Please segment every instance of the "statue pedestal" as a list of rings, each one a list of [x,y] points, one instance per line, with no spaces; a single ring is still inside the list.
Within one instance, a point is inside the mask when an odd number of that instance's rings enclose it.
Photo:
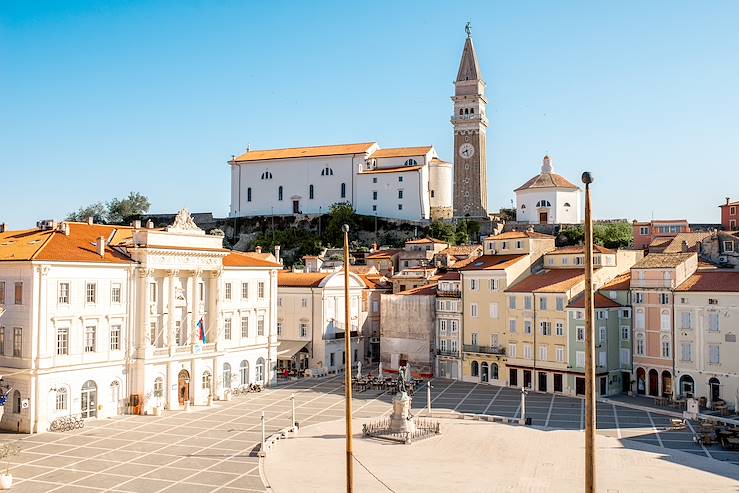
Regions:
[[[407,394],[408,393],[403,392],[396,395],[392,401],[393,407],[393,411],[390,418],[390,430],[395,433],[405,432],[414,433],[416,429],[415,419],[410,416],[410,399]]]

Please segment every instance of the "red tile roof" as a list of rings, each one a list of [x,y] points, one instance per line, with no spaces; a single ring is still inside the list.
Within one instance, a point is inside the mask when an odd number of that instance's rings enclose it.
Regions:
[[[584,273],[583,269],[554,269],[543,271],[539,273],[531,275],[507,289],[506,292],[539,293],[562,293],[571,289],[579,283],[584,281]]]
[[[280,271],[278,274],[278,287],[318,287],[322,281],[334,272],[309,273],[305,273],[285,271]]]
[[[492,270],[503,270],[527,257],[527,255],[483,255],[472,260],[460,270],[465,272],[469,271]]]
[[[631,269],[674,268],[691,258],[698,255],[695,253],[650,253],[633,265]]]
[[[709,270],[711,271],[698,271],[681,284],[674,290],[678,291],[713,292],[735,292],[739,293],[739,271]]]
[[[224,267],[273,267],[282,268],[282,264],[257,257],[251,255],[247,252],[241,252],[233,251],[223,258],[223,263]]]
[[[614,308],[621,307],[622,305],[598,292],[595,292],[594,297],[594,302],[595,308]],[[585,297],[583,292],[570,302],[567,307],[570,308],[584,308]]]
[[[549,188],[553,187],[577,190],[579,187],[570,182],[562,176],[555,173],[542,173],[535,176],[521,186],[514,190],[514,192],[526,189],[539,188]]]
[[[620,275],[603,285],[600,289],[602,290],[619,291],[627,291],[630,289],[631,273],[630,272]]]
[[[411,147],[389,148],[379,149],[372,153],[370,157],[373,158],[385,158],[400,157],[421,156],[427,154],[432,148],[432,146],[421,146],[419,147]]]
[[[377,144],[374,142],[363,143],[335,145],[304,147],[261,150],[251,150],[235,158],[233,162],[242,162],[264,160],[313,157],[337,155],[359,154],[369,152],[370,148]]]
[[[406,296],[413,295],[436,296],[437,292],[437,283],[433,283],[407,290],[396,293],[397,294]]]
[[[373,259],[390,258],[400,253],[402,251],[399,249],[385,249],[383,250],[376,251],[366,256],[365,255],[365,259]]]
[[[413,240],[409,240],[404,243],[409,244],[425,244],[429,243],[440,244],[447,244],[447,242],[430,237],[425,237],[425,238]]]
[[[550,239],[554,240],[556,238],[553,236],[533,231],[510,231],[493,236],[489,236],[484,239],[489,240],[496,240],[519,239],[525,238],[546,239]]]
[[[547,252],[547,255],[572,254],[584,254],[584,245],[574,245],[572,246],[567,246],[558,248],[550,252]],[[604,247],[600,245],[594,244],[593,249],[594,253],[607,254],[615,254],[616,251]]]
[[[451,271],[439,276],[439,280],[446,281],[451,281],[460,280],[461,276],[459,272],[457,271]]]

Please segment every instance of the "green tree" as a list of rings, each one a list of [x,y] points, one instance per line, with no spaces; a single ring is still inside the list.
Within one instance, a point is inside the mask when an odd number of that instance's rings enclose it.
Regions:
[[[127,198],[121,199],[115,198],[108,203],[108,212],[107,221],[110,223],[127,223],[135,219],[148,212],[151,205],[147,197],[137,192],[130,192]]]
[[[451,244],[455,243],[455,229],[453,225],[440,221],[433,221],[429,227],[428,232],[428,236],[444,241]]]
[[[76,221],[83,222],[87,221],[89,217],[92,217],[95,223],[107,223],[107,209],[104,203],[100,202],[97,202],[81,208],[68,214],[65,219],[69,221]]]
[[[457,225],[455,233],[455,243],[458,245],[468,244],[470,240],[468,231],[468,227],[467,220],[463,218]]]
[[[356,236],[355,228],[356,222],[356,215],[352,206],[348,203],[337,203],[332,205],[329,213],[330,217],[328,224],[324,232],[323,237],[324,243],[334,246],[339,246],[343,245],[343,236],[342,225],[347,224],[350,228],[350,236]]]
[[[595,224],[593,230],[594,242],[607,248],[613,249],[627,247],[633,245],[633,231],[631,225],[625,222],[614,222],[616,223],[599,224]]]
[[[575,245],[579,244],[584,241],[584,230],[582,225],[577,225],[577,226],[566,228],[568,229],[563,229],[560,233],[565,239],[565,243],[568,245]]]

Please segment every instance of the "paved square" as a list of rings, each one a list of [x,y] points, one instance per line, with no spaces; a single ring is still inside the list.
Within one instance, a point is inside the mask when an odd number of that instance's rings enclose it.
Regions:
[[[163,416],[123,416],[111,419],[87,420],[85,429],[62,433],[44,433],[36,435],[5,435],[4,439],[18,439],[23,452],[10,460],[15,492],[165,492],[244,492],[263,491],[256,454],[261,438],[261,412],[265,413],[267,435],[289,426],[291,417],[290,395],[294,394],[297,419],[301,426],[343,419],[343,381],[338,376],[319,380],[302,380],[228,401],[216,402],[211,408],[194,408],[189,412],[165,412]],[[718,447],[706,448],[692,441],[692,431],[665,431],[671,419],[657,413],[623,407],[619,405],[598,403],[598,429],[604,435],[705,456],[739,465],[739,452],[725,451]],[[520,391],[516,389],[436,379],[432,381],[432,405],[434,410],[516,417],[520,417]],[[533,419],[534,426],[571,430],[583,430],[584,400],[548,394],[529,393],[526,403],[526,414]],[[371,418],[389,412],[391,396],[372,390],[354,393],[354,417]],[[423,387],[414,395],[413,408],[418,411],[426,407],[426,391]]]

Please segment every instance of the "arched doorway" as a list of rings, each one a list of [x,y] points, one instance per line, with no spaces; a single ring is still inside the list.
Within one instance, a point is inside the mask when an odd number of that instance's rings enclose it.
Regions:
[[[81,392],[81,417],[86,418],[97,417],[97,387],[95,381],[89,380],[83,384]]]
[[[229,389],[231,389],[232,379],[231,367],[229,363],[224,363],[223,366],[223,386],[224,390]]]
[[[111,403],[116,415],[121,414],[121,388],[120,383],[117,379],[112,381],[110,385],[111,395]]]
[[[654,396],[658,396],[659,385],[658,384],[659,376],[657,370],[651,369],[648,374],[649,380],[649,395]]]
[[[184,405],[185,402],[190,400],[189,392],[190,376],[189,372],[184,369],[179,372],[178,377],[178,400],[180,405]]]
[[[692,398],[694,395],[694,382],[693,378],[689,375],[684,375],[680,377],[679,384],[679,390],[682,398]]]
[[[662,396],[667,397],[672,395],[672,376],[670,372],[665,369],[662,373]]]
[[[646,371],[642,368],[638,368],[636,372],[637,394],[640,395],[646,395]]]
[[[489,376],[489,367],[487,362],[483,362],[481,365],[481,381],[484,382],[488,382]]]
[[[242,386],[244,385],[248,385],[249,383],[249,364],[247,360],[242,360],[240,364],[240,382]]]
[[[477,361],[472,361],[471,364],[471,376],[474,377],[478,377],[479,375],[479,365]]]
[[[711,400],[712,403],[715,403],[716,401],[721,400],[720,393],[720,383],[718,379],[714,377],[711,377],[708,382]]]
[[[499,378],[499,368],[497,363],[492,363],[491,366],[491,379],[494,380],[498,380]]]
[[[257,383],[264,384],[265,372],[265,360],[261,357],[257,359],[255,370]]]

